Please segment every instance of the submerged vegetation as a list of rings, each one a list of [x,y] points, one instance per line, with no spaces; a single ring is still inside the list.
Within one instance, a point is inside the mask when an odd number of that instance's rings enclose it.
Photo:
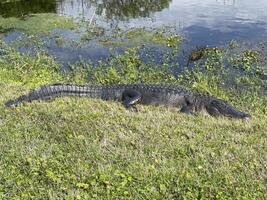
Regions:
[[[261,76],[264,70],[260,53],[253,48],[235,52],[235,48],[206,48],[199,58],[190,63],[190,68],[183,66],[185,70],[178,70],[177,63],[173,64],[180,47],[181,37],[175,35],[153,34],[143,29],[126,31],[121,41],[137,41],[133,47],[124,50],[123,53],[100,60],[95,64],[85,60],[69,66],[70,70],[63,73],[59,63],[44,50],[38,48],[30,54],[23,54],[1,40],[0,47],[0,149],[0,199],[266,199],[266,173],[267,109],[266,80],[262,80]],[[7,101],[43,84],[59,83],[89,84],[139,83],[143,82],[181,85],[195,91],[207,93],[226,100],[241,110],[252,114],[252,120],[248,122],[200,115],[192,116],[182,114],[171,108],[138,105],[138,112],[130,112],[118,103],[91,99],[66,97],[48,101],[26,103],[14,108],[7,109],[2,105]],[[143,48],[141,44],[151,42],[164,45],[165,51],[161,62],[157,62],[155,56],[146,52],[147,62],[143,62],[140,52]],[[24,29],[22,25],[15,25],[5,20],[16,20],[0,18],[1,27],[5,29]],[[47,28],[36,27],[32,30],[25,30],[30,36],[38,29],[46,32],[54,28],[50,22]],[[72,22],[66,26],[60,25],[56,28],[73,27]]]

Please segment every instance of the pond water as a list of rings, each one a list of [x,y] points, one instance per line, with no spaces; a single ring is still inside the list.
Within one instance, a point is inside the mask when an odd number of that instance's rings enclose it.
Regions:
[[[223,45],[232,40],[250,42],[257,42],[266,40],[267,36],[267,0],[259,0],[255,1],[251,0],[148,0],[123,0],[121,1],[113,0],[34,0],[28,1],[22,0],[11,3],[7,1],[0,3],[0,15],[7,17],[19,17],[26,14],[33,13],[43,13],[52,12],[60,15],[69,16],[95,22],[109,28],[119,27],[126,29],[134,27],[157,27],[169,25],[175,28],[176,32],[186,37],[190,46],[207,46]],[[80,49],[78,54],[73,54],[73,50],[68,48],[50,48],[57,57],[65,56],[64,61],[76,61],[78,55],[88,55],[88,48]],[[104,56],[108,54],[107,48],[103,48],[96,45],[95,52],[91,47],[90,51],[95,59],[99,55]],[[59,55],[54,52],[59,52],[63,55]]]
[[[62,15],[77,17],[83,17],[90,20],[91,19],[104,23],[108,26],[113,26],[134,27],[170,25],[176,27],[178,33],[182,33],[187,36],[193,45],[216,45],[227,42],[233,39],[237,40],[254,41],[258,41],[266,39],[267,33],[267,0],[259,0],[255,1],[251,0],[149,0],[151,1],[143,0],[125,0],[121,1],[113,0],[60,0],[56,1],[50,0],[32,0],[30,1],[15,1],[15,3],[0,3],[0,14],[5,17],[16,16],[20,16],[21,14],[32,13],[55,12]]]
[[[103,0],[99,1],[86,1],[78,0],[74,1],[66,0],[57,3],[57,12],[64,15],[73,16],[77,17],[81,15],[89,19],[96,13],[96,18],[104,18],[110,26],[118,25],[131,27],[150,26],[174,25],[179,33],[185,34],[193,45],[216,45],[230,41],[230,40],[255,41],[266,39],[267,33],[267,0],[257,0],[256,2],[252,0],[164,0],[161,1],[157,0],[148,1],[144,0],[128,1]]]

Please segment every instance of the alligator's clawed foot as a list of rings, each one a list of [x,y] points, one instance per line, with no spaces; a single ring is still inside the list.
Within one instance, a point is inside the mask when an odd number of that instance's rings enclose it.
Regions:
[[[141,93],[137,91],[132,89],[133,90],[125,90],[122,95],[123,99],[122,98],[123,102],[123,103],[126,108],[127,109],[132,111],[137,112],[138,110],[135,105],[136,105],[136,104],[141,98]]]
[[[132,112],[138,112],[139,111],[137,107],[135,106],[131,106],[127,108],[126,109]]]
[[[244,120],[242,121],[249,122],[252,120],[251,116],[249,116],[242,119]]]

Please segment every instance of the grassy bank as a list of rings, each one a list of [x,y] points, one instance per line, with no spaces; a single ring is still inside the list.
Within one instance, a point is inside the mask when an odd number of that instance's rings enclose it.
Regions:
[[[194,71],[189,71],[175,79],[168,69],[166,65],[152,66],[148,64],[142,64],[134,49],[127,50],[124,54],[116,57],[106,63],[100,63],[99,69],[91,67],[86,62],[73,66],[74,72],[64,76],[59,73],[57,63],[44,53],[40,52],[34,57],[20,54],[13,49],[2,43],[0,63],[0,150],[0,199],[167,199],[266,199],[266,126],[267,122],[266,111],[266,82],[260,80],[251,68],[242,74],[235,75],[232,88],[223,85],[233,79],[220,61],[223,52],[215,50],[207,53],[204,64],[205,68],[196,67]],[[206,92],[229,101],[241,110],[249,113],[254,117],[250,122],[210,117],[201,115],[191,116],[179,113],[173,108],[146,106],[138,106],[139,112],[130,112],[118,103],[82,98],[62,98],[51,101],[34,102],[8,109],[3,106],[4,102],[26,92],[30,89],[46,83],[63,82],[85,83],[89,74],[93,83],[103,84],[125,82],[159,82],[163,81],[174,84],[181,84],[193,90]],[[240,62],[252,66],[254,61],[247,63],[246,59],[235,59],[232,63]]]
[[[28,34],[46,34],[55,29],[72,29],[77,28],[77,24],[74,23],[72,19],[65,18],[51,13],[48,13],[44,14],[39,14],[26,16],[23,18],[18,18],[12,17],[8,18],[4,18],[0,16],[0,32],[7,32],[11,30],[17,31],[24,32]]]

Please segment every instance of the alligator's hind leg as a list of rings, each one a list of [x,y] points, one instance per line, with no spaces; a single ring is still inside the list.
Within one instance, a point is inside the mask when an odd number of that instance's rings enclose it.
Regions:
[[[122,100],[124,105],[127,109],[132,108],[136,111],[136,107],[133,106],[141,99],[141,93],[135,90],[131,89],[127,89],[123,92],[122,96]]]

